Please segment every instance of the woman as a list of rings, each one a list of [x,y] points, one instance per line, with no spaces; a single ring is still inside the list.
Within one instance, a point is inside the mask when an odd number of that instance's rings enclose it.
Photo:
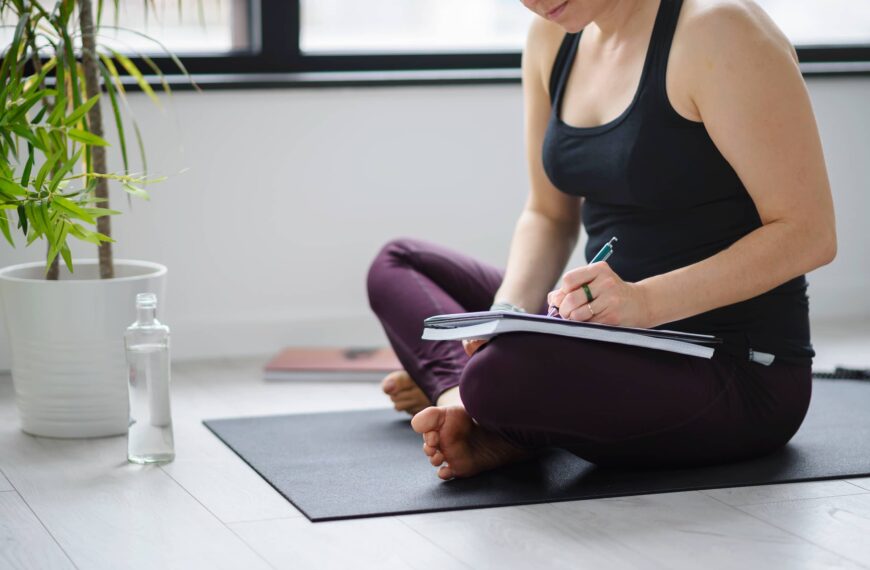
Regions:
[[[441,478],[464,477],[529,456],[545,446],[558,446],[598,465],[644,468],[709,465],[758,457],[785,445],[802,423],[811,395],[811,358],[805,273],[833,260],[836,250],[833,205],[817,128],[793,48],[765,13],[749,0],[523,0],[538,15],[530,29],[522,63],[530,194],[517,224],[505,272],[432,244],[404,238],[387,244],[374,261],[368,276],[369,299],[405,369],[385,377],[383,388],[398,409],[414,414],[410,425],[424,437],[423,450]],[[654,350],[554,336],[513,333],[482,343],[420,341],[422,319],[433,314],[486,310],[494,301],[497,307],[542,313],[554,305],[564,319],[715,334],[727,342],[710,360]],[[611,261],[570,269],[557,281],[576,243],[582,218],[589,236],[587,259],[614,235],[620,239]]]

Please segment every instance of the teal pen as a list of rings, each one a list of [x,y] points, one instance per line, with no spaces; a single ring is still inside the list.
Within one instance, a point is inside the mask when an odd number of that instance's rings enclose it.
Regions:
[[[604,245],[594,257],[590,263],[591,264],[607,260],[613,254],[613,244],[619,240],[615,236]],[[554,317],[558,315],[559,307],[553,306],[548,313],[548,317]]]

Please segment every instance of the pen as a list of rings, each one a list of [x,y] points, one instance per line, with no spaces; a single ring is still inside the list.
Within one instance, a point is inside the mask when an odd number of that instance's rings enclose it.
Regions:
[[[619,240],[615,236],[603,246],[590,262],[590,265],[598,262],[605,261],[613,254],[613,244]],[[559,307],[553,306],[548,313],[548,317],[554,317],[558,315]]]

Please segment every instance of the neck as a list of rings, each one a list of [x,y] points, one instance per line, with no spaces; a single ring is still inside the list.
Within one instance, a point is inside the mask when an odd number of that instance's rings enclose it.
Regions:
[[[139,324],[148,325],[154,324],[156,314],[156,310],[153,308],[149,308],[137,307],[137,320]]]
[[[649,5],[658,4],[649,0],[609,0],[601,11],[591,22],[598,30],[600,38],[605,41],[617,39],[633,32],[640,18],[635,17]]]

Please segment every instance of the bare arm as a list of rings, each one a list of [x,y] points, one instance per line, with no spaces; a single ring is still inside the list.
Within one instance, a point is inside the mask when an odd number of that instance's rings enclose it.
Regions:
[[[649,296],[652,324],[669,322],[751,298],[831,261],[837,252],[833,206],[823,153],[809,97],[790,45],[763,13],[750,8],[727,6],[700,17],[694,32],[707,39],[699,40],[707,57],[699,59],[697,87],[692,98],[715,144],[741,177],[760,215],[763,225],[720,253],[698,263],[642,282]]]
[[[530,29],[522,62],[522,78],[524,97],[526,151],[530,182],[530,193],[517,223],[510,248],[505,277],[495,297],[495,301],[507,301],[520,306],[531,312],[537,311],[544,302],[546,295],[564,268],[577,242],[580,225],[580,198],[566,195],[553,186],[543,170],[541,153],[544,136],[551,108],[547,88],[552,62],[563,32],[554,29],[554,25],[537,18]]]
[[[563,292],[550,295],[562,315],[580,320],[649,327],[675,321],[757,296],[795,277],[830,262],[836,254],[836,240],[833,206],[823,153],[808,94],[789,43],[767,16],[751,3],[723,2],[692,15],[680,24],[685,27],[685,43],[693,54],[688,65],[691,99],[710,136],[745,185],[759,213],[763,225],[724,250],[700,262],[632,284],[623,282],[603,263],[567,273]],[[586,302],[582,291],[572,290],[587,281],[595,292],[596,317],[583,308]]]

